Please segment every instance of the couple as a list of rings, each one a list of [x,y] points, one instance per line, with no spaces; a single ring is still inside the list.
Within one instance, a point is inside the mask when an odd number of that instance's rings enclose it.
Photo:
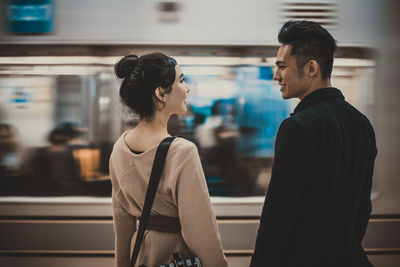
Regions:
[[[336,43],[332,36],[322,27],[312,21],[289,21],[281,28],[278,38],[281,44],[276,59],[276,69],[274,80],[279,81],[283,99],[297,98],[301,100],[290,117],[283,121],[277,134],[271,182],[269,186],[263,209],[251,267],[329,267],[357,267],[372,266],[361,245],[371,212],[370,198],[374,161],[377,153],[374,132],[367,118],[345,101],[339,89],[331,87],[330,80]],[[112,191],[114,226],[116,241],[116,267],[130,267],[131,247],[135,241],[136,221],[141,214],[147,186],[156,149],[161,140],[169,136],[167,129],[167,121],[172,114],[182,114],[186,112],[185,99],[190,91],[184,82],[182,70],[173,59],[158,52],[138,57],[131,55],[125,57],[114,66],[117,76],[123,80],[120,92],[122,102],[142,118],[136,127],[123,133],[115,145],[110,161],[110,171],[113,187]],[[183,138],[175,138],[169,149],[151,215],[159,215],[164,228],[157,231],[146,230],[137,262],[150,267],[168,262],[171,254],[179,252],[185,257],[199,256],[203,267],[223,267],[227,265],[196,146]],[[163,220],[171,216],[177,220]],[[180,230],[174,232],[171,228]]]

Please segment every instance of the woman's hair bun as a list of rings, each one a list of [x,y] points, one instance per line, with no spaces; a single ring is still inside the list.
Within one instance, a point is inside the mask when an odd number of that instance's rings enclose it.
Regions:
[[[133,74],[132,73],[134,69],[137,64],[138,60],[138,56],[137,56],[133,54],[123,57],[116,65],[115,63],[115,72],[118,78],[122,79],[125,78],[131,74]]]

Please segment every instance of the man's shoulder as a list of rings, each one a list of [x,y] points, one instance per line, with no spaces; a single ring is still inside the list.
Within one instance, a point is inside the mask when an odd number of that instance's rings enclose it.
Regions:
[[[286,127],[290,127],[307,128],[308,126],[313,124],[324,117],[320,115],[322,115],[320,109],[320,108],[315,105],[312,106],[308,107],[307,108],[295,113],[292,113],[289,118],[287,118],[284,122]]]
[[[359,110],[343,99],[338,99],[338,98],[331,101],[322,101],[309,106],[298,112],[293,114],[290,119],[302,128],[303,128],[305,132],[311,133],[315,131],[319,131],[321,127],[327,128],[334,127],[340,124],[345,124],[354,127],[362,128],[373,132],[372,126],[368,118],[361,112]]]
[[[299,123],[314,123],[319,120],[325,120],[330,117],[332,118],[336,117],[351,116],[351,118],[365,120],[366,116],[349,103],[343,99],[337,98],[327,99],[323,101],[316,102],[308,106],[302,110],[293,114],[292,114],[291,118]]]
[[[303,121],[297,116],[291,116],[282,121],[279,128],[279,134],[281,135],[290,134],[294,133],[299,134],[304,131],[303,130],[305,125]]]

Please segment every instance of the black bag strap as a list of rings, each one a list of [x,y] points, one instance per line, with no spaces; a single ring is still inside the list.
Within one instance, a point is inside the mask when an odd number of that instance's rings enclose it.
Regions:
[[[154,201],[161,175],[164,165],[167,153],[170,145],[175,138],[176,137],[167,137],[162,141],[158,147],[153,164],[149,182],[146,195],[143,209],[141,217],[139,227],[131,260],[131,267],[134,267],[135,263],[136,263],[143,237],[146,227],[152,206]]]

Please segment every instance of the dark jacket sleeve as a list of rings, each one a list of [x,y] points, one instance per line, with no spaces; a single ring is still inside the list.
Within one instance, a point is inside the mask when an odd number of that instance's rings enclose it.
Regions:
[[[372,184],[372,179],[371,179],[367,181],[367,182],[364,186],[361,195],[359,207],[358,214],[356,221],[355,229],[357,240],[361,243],[362,240],[365,234],[371,213],[372,207],[370,198],[371,194]]]
[[[371,200],[371,194],[373,177],[374,163],[377,153],[375,137],[372,129],[371,139],[370,142],[372,143],[371,147],[373,147],[373,152],[368,154],[371,154],[370,161],[366,166],[365,179],[365,183],[361,191],[360,201],[359,205],[357,218],[355,224],[355,232],[357,238],[360,244],[365,234],[371,213],[372,209]]]
[[[262,213],[256,243],[254,254],[251,261],[251,267],[259,267],[263,266],[274,267],[279,265],[291,231],[295,217],[298,211],[298,207],[302,200],[304,194],[307,170],[310,164],[311,154],[308,139],[300,126],[292,119],[288,117],[280,126],[276,140],[274,162],[272,172],[271,182],[269,186]]]

